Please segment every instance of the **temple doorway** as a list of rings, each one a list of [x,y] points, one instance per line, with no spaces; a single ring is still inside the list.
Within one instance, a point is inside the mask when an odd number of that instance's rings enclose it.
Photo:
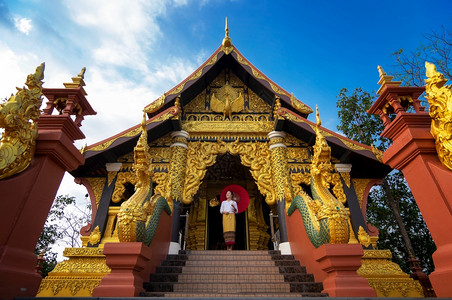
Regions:
[[[269,216],[270,209],[259,192],[257,187],[249,171],[249,169],[241,164],[240,157],[226,153],[217,156],[216,163],[207,169],[206,174],[192,204],[190,205],[188,233],[187,238],[187,250],[221,250],[226,249],[223,236],[222,220],[222,216],[219,211],[221,202],[220,195],[223,189],[229,185],[239,185],[245,189],[249,196],[249,204],[246,210],[236,215],[236,243],[234,247],[235,250],[261,250],[272,249],[269,232]]]

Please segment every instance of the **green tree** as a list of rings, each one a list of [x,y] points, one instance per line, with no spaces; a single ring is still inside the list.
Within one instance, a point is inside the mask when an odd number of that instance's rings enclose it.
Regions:
[[[75,247],[81,246],[79,238],[80,236],[79,230],[90,221],[90,212],[91,208],[89,204],[82,209],[77,205],[75,197],[59,195],[55,199],[50,210],[46,221],[35,249],[35,254],[39,255],[43,253],[44,262],[41,270],[43,278],[47,276],[49,272],[53,270],[57,263],[58,250],[56,245],[62,246]]]
[[[368,222],[376,226],[380,231],[378,243],[378,249],[391,249],[393,253],[393,260],[399,264],[405,272],[409,272],[409,267],[406,261],[412,255],[419,258],[425,271],[430,273],[433,269],[431,256],[435,247],[430,235],[403,175],[398,171],[393,171],[383,179],[382,185],[373,188],[369,194],[367,212]],[[373,145],[384,152],[391,142],[379,136],[384,128],[381,121],[377,116],[365,113],[374,102],[375,97],[359,88],[350,93],[346,88],[340,91],[337,102],[339,121],[337,128],[350,138],[367,145]]]

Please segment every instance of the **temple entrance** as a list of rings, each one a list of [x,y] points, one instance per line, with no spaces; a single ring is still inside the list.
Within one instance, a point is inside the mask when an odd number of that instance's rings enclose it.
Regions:
[[[268,215],[270,210],[259,191],[249,171],[249,169],[241,164],[240,157],[227,153],[217,156],[215,164],[208,168],[206,174],[193,202],[190,206],[189,226],[187,238],[187,250],[221,250],[226,249],[223,236],[222,216],[219,211],[221,203],[220,199],[220,195],[223,189],[229,185],[240,185],[246,190],[250,198],[248,208],[244,211],[236,215],[236,238],[234,250],[261,250],[272,249],[269,232],[269,220]]]

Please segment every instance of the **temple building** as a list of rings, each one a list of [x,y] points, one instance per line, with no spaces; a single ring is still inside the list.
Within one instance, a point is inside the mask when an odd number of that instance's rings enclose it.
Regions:
[[[168,255],[190,255],[204,251],[208,255],[226,249],[223,238],[220,204],[228,188],[239,194],[239,211],[236,215],[236,239],[233,253],[255,253],[268,252],[282,256],[291,256],[300,262],[329,295],[394,296],[414,297],[423,295],[421,286],[390,261],[390,250],[376,249],[378,230],[366,222],[367,196],[371,188],[393,169],[382,162],[380,152],[321,126],[321,113],[302,102],[266,76],[241,54],[233,44],[226,24],[225,36],[219,48],[197,69],[183,81],[143,108],[143,120],[135,126],[81,150],[86,161],[70,173],[88,190],[93,206],[93,225],[84,229],[83,248],[66,248],[64,255],[70,259],[61,262],[41,283],[37,296],[48,297],[107,295],[103,292],[113,285],[107,278],[113,278],[115,265],[109,263],[109,255],[115,255],[115,245],[141,242],[153,249],[143,270],[145,279],[155,272]],[[356,281],[356,295],[350,286],[345,291],[335,287],[332,277],[342,273]],[[339,257],[351,267],[347,271],[330,272],[339,268],[333,257]],[[315,122],[308,120],[309,114],[316,114]],[[83,79],[77,82],[82,88]]]

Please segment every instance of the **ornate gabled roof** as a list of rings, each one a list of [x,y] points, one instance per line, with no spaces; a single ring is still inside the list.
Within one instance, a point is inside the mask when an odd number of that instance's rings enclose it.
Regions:
[[[163,94],[157,99],[145,107],[144,110],[150,118],[155,114],[173,105],[176,97],[180,96],[182,107],[203,89],[206,87],[207,83],[212,81],[225,66],[232,68],[239,78],[252,89],[259,92],[261,97],[272,106],[276,98],[280,98],[284,107],[298,111],[304,118],[314,111],[308,106],[283,89],[267,77],[247,60],[237,49],[233,44],[229,36],[229,30],[226,22],[225,37],[220,47],[196,70],[184,80],[169,91]],[[267,91],[263,92],[262,87]]]
[[[182,123],[180,119],[185,106],[188,110],[193,100],[204,91],[210,89],[210,85],[225,69],[229,70],[269,108],[267,126],[259,126],[261,138],[268,139],[266,133],[273,130],[282,130],[313,146],[315,139],[315,124],[307,120],[308,115],[313,112],[311,108],[283,89],[262,73],[243,56],[232,43],[227,24],[222,45],[196,70],[183,81],[148,105],[144,109],[149,119],[146,123],[150,143],[172,131],[182,130]],[[327,129],[322,128],[326,138],[332,149],[332,155],[342,162],[349,163],[360,167],[352,169],[353,177],[384,177],[391,169],[379,161],[370,147],[355,142]],[[131,152],[137,141],[140,133],[140,125],[136,125],[116,135],[84,148],[85,164],[72,172],[73,176],[82,176],[87,173],[100,172],[95,170],[103,170],[106,162],[114,162],[119,157]],[[227,133],[233,131],[230,126],[240,124],[244,128],[247,122],[228,122],[224,128],[216,124],[208,128]],[[190,131],[185,123],[184,130]],[[202,135],[207,132],[197,133]]]

